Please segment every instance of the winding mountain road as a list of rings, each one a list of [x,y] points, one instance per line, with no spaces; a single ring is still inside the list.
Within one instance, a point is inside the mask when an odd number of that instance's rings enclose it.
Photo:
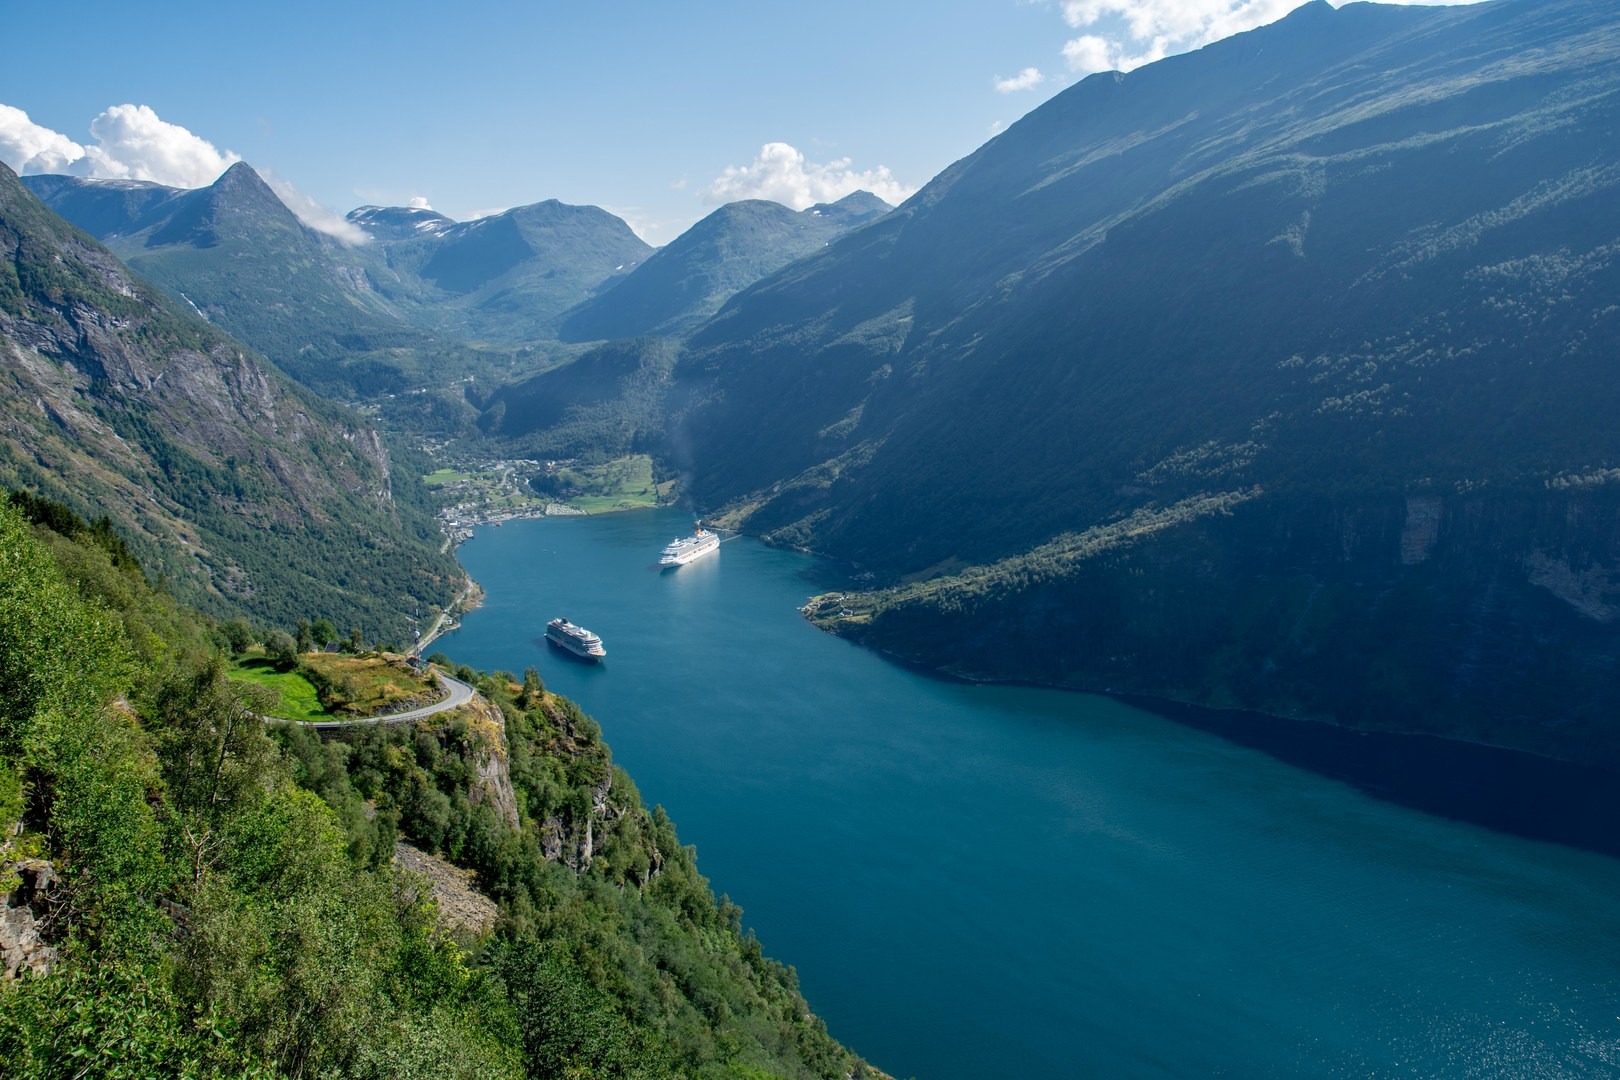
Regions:
[[[270,717],[263,719],[295,724],[319,730],[332,730],[357,726],[406,723],[422,719],[435,714],[467,704],[475,693],[474,688],[466,683],[435,670],[433,674],[441,686],[449,691],[448,696],[435,704],[401,712],[345,720],[309,721]]]

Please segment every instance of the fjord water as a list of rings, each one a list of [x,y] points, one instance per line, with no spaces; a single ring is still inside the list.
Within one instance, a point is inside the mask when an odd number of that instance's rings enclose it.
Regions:
[[[648,804],[664,804],[715,886],[742,906],[770,955],[797,967],[805,995],[836,1036],[892,1075],[921,1077],[1604,1076],[1620,1071],[1620,860],[1497,833],[1376,800],[1345,784],[1103,697],[1043,690],[964,686],[913,673],[807,625],[794,610],[808,595],[838,583],[817,560],[736,538],[702,561],[663,574],[653,565],[660,547],[691,524],[679,511],[655,512],[517,522],[479,530],[460,556],[489,597],[435,648],[476,667],[520,672],[530,665],[594,716]],[[607,663],[589,668],[546,649],[544,623],[561,614],[603,636]]]

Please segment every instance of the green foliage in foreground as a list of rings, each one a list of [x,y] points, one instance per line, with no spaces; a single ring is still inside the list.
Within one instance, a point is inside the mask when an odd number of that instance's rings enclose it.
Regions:
[[[865,1071],[810,1015],[787,973],[737,931],[737,910],[716,902],[662,814],[644,812],[630,780],[611,766],[593,723],[538,684],[482,679],[509,715],[511,775],[524,811],[520,831],[468,796],[492,726],[458,714],[437,724],[324,744],[305,729],[264,730],[257,691],[233,683],[203,621],[187,616],[75,526],[56,534],[0,506],[0,811],[25,827],[0,850],[0,877],[29,851],[50,857],[63,879],[46,928],[60,955],[52,973],[0,984],[0,1060],[14,1077],[844,1076]],[[421,886],[389,865],[397,829],[474,867],[506,912],[495,938],[481,943],[448,935]],[[609,780],[607,838],[585,871],[547,860],[547,843],[569,842]]]

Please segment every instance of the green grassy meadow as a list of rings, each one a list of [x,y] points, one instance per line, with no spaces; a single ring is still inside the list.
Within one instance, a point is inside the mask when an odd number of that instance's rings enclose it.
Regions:
[[[323,720],[336,719],[320,703],[315,687],[297,671],[281,672],[276,670],[274,662],[268,659],[249,657],[234,663],[228,673],[231,678],[265,687],[278,695],[278,702],[272,709],[272,714],[280,718],[294,720]]]

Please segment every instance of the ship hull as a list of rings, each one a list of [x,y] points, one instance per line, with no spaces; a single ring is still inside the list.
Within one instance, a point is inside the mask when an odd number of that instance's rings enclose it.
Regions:
[[[549,644],[569,655],[585,662],[595,663],[605,658],[605,651],[599,637],[564,620],[555,620],[547,626],[544,636]]]
[[[548,645],[566,657],[581,663],[594,664],[599,663],[605,659],[605,653],[598,655],[583,651],[547,635],[545,639]]]

